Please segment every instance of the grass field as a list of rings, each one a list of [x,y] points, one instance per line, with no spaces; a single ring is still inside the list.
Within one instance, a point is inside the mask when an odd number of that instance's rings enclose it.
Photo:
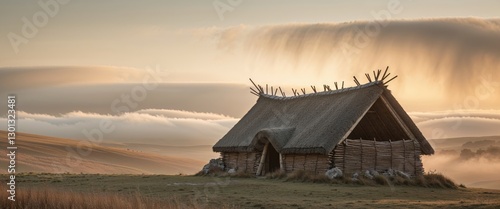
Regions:
[[[151,175],[112,175],[42,174],[17,174],[17,203],[28,201],[34,197],[48,195],[52,197],[45,200],[41,197],[37,200],[49,205],[52,200],[57,203],[68,201],[77,204],[102,201],[102,205],[111,204],[115,207],[97,206],[80,208],[128,208],[124,205],[131,205],[131,208],[333,208],[370,208],[374,207],[407,208],[433,208],[437,207],[454,208],[500,208],[500,190],[475,189],[467,188],[451,189],[427,188],[412,186],[365,186],[350,184],[313,183],[297,182],[287,182],[277,179],[235,178],[223,177],[181,176]],[[7,203],[6,192],[2,192],[0,202],[3,209]],[[2,175],[1,178],[5,180],[8,176]],[[2,190],[6,186],[3,181]]]

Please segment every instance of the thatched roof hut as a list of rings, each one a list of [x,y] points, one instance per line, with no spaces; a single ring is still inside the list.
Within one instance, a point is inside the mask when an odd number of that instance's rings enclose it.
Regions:
[[[315,172],[323,172],[332,167],[340,167],[351,172],[368,169],[379,170],[402,167],[393,163],[402,161],[405,171],[414,174],[422,173],[422,166],[420,160],[420,154],[430,155],[434,153],[433,149],[408,115],[386,87],[382,81],[375,81],[367,84],[346,88],[287,97],[265,94],[260,94],[256,103],[242,119],[221,139],[213,147],[214,152],[220,152],[227,168],[232,168],[242,172],[255,173],[260,174],[280,169],[288,172],[299,169],[311,170]],[[356,149],[346,153],[349,140],[356,140],[361,142]],[[355,162],[346,162],[347,155],[358,155],[362,156],[354,156]],[[384,155],[390,155],[390,159],[382,159]],[[402,150],[396,150],[395,147],[402,146]],[[376,159],[367,159],[363,162],[364,158],[372,158]]]

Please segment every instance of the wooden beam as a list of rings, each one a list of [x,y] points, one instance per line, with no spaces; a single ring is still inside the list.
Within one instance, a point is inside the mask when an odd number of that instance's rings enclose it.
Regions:
[[[269,142],[266,142],[266,143],[262,152],[261,158],[260,160],[259,167],[258,167],[256,175],[258,176],[261,175],[262,170],[265,160],[266,157],[269,144]]]
[[[348,130],[337,144],[339,144],[345,140],[351,133],[354,129],[365,116],[367,113],[369,111],[376,101],[376,100],[372,102],[366,110],[364,110],[360,117],[356,119],[356,120]]]
[[[284,163],[283,157],[281,153],[279,153],[280,168],[281,171],[284,172],[286,171]]]
[[[391,114],[396,120],[401,127],[403,128],[404,132],[408,135],[410,139],[415,140],[416,140],[416,138],[410,130],[399,116],[395,110],[393,108],[385,97],[385,96],[382,95],[380,98]]]

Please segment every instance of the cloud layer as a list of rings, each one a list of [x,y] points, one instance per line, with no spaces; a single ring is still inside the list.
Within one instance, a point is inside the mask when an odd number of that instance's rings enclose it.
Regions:
[[[102,143],[134,143],[146,145],[160,145],[177,146],[200,145],[212,145],[226,133],[237,121],[237,119],[221,115],[209,113],[199,113],[173,110],[160,110],[150,109],[116,115],[105,115],[93,113],[73,112],[58,116],[54,116],[42,114],[34,114],[23,112],[18,112],[18,131],[23,132],[42,135],[83,140],[99,140],[102,135]],[[5,118],[0,118],[2,125],[1,129],[6,130],[5,124],[6,124]]]
[[[426,112],[415,112],[409,113],[411,117],[425,136],[430,139],[463,137],[486,136],[491,136],[500,135],[500,130],[497,128],[500,127],[500,110],[448,110],[450,111]]]

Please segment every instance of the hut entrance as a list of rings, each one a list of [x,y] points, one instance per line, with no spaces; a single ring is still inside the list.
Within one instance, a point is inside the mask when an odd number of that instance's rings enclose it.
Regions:
[[[265,166],[264,173],[271,173],[280,169],[279,153],[278,153],[274,147],[270,144],[270,145],[268,148],[266,157],[265,162]]]
[[[280,155],[272,145],[271,143],[267,142],[264,147],[260,161],[259,166],[257,170],[256,175],[264,175],[264,174],[273,172],[279,169],[280,169]]]

